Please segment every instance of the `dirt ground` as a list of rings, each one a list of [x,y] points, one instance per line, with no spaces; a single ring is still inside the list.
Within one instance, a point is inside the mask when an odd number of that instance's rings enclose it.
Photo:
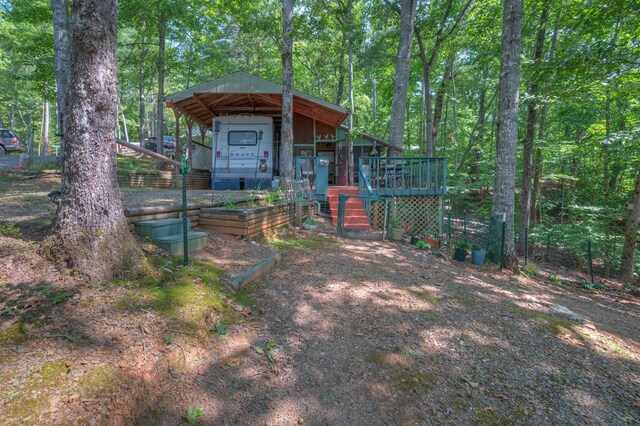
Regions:
[[[443,251],[423,252],[408,244],[337,238],[326,222],[318,233],[287,229],[253,242],[212,234],[208,248],[196,257],[216,266],[219,276],[206,269],[193,269],[194,298],[178,293],[179,285],[119,283],[104,287],[91,286],[66,271],[58,271],[37,254],[37,244],[20,235],[0,236],[0,255],[5,261],[0,277],[0,424],[181,424],[190,409],[198,424],[335,425],[370,424],[637,424],[640,420],[640,300],[622,292],[589,292],[569,284],[576,276],[572,271],[544,265],[536,276],[515,275],[492,268],[456,263]],[[223,286],[229,279],[275,252],[282,253],[282,262],[269,274],[239,293]],[[185,270],[148,248],[162,262],[163,276],[182,276]],[[194,324],[185,324],[207,302],[212,305]],[[170,298],[146,303],[156,293]],[[170,303],[183,298],[185,302],[177,308]]]

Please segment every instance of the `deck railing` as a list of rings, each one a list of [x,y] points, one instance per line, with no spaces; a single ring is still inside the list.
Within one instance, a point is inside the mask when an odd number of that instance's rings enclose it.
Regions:
[[[359,162],[359,183],[360,193],[367,196],[378,195],[446,195],[447,165],[447,158],[405,157],[360,157]]]

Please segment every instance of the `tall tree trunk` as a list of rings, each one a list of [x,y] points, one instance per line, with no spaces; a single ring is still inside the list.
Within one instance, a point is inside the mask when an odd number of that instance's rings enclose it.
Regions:
[[[122,104],[120,104],[120,112],[122,120],[123,126],[123,130],[126,142],[129,142],[129,138],[127,125],[126,118],[124,113],[124,109],[122,108]]]
[[[640,224],[640,172],[639,172],[636,179],[633,196],[632,208],[625,224],[624,242],[621,263],[621,275],[623,280],[629,282],[633,281],[633,275],[635,264],[635,255],[637,243],[638,228]]]
[[[146,55],[146,49],[143,49],[142,57],[140,61],[139,76],[139,138],[140,146],[144,148],[144,144],[146,125],[145,85],[144,63],[144,59]],[[143,46],[146,41],[143,34],[142,39]]]
[[[549,14],[549,2],[545,0],[542,11],[536,38],[533,61],[534,73],[534,77],[529,90],[530,101],[528,102],[526,135],[524,140],[523,159],[522,184],[520,196],[520,211],[518,245],[517,249],[519,253],[524,253],[525,247],[525,234],[529,226],[531,210],[531,195],[533,152],[536,127],[538,102],[539,87],[538,78],[536,74],[539,70],[537,69],[542,60],[546,27]]]
[[[33,113],[31,112],[30,111],[28,121],[29,119],[29,126],[28,133],[29,137],[28,140],[28,148],[27,152],[29,156],[33,156],[34,152],[34,135],[35,131],[33,119]]]
[[[453,63],[455,56],[455,52],[453,52],[448,59],[446,69],[442,80],[437,92],[434,107],[432,136],[436,139],[439,132],[439,128],[441,119],[444,100],[446,94],[448,82],[453,80]],[[433,149],[434,155],[436,151],[435,140],[434,141],[432,150]]]
[[[607,145],[605,145],[604,160],[604,170],[603,193],[604,205],[607,206],[609,197],[610,161],[610,152]],[[608,226],[605,222],[605,234],[604,257],[604,276],[608,278],[610,274],[609,246],[610,240]],[[607,92],[605,108],[605,132],[607,143],[609,143],[611,124],[610,110],[611,102],[611,95],[609,90],[607,88]]]
[[[523,9],[523,0],[503,0],[504,11],[503,16],[498,104],[498,112],[497,135],[492,216],[498,223],[506,215],[505,250],[504,255],[505,267],[512,269],[517,269],[517,260],[514,242],[514,210],[518,115],[520,68],[521,36]]]
[[[116,175],[114,130],[117,117],[117,93],[116,25],[117,9],[117,0],[75,0],[72,7],[71,32],[72,60],[65,131],[66,141],[61,195],[53,225],[53,231],[42,244],[43,252],[51,258],[61,267],[70,267],[93,282],[108,283],[116,277],[132,277],[141,272],[144,260],[143,254],[129,230],[123,211]]]
[[[12,94],[12,98],[9,111],[9,128],[14,129],[15,129],[15,120],[16,100],[16,91],[14,90]]]
[[[164,118],[164,73],[166,30],[166,18],[164,8],[160,12],[158,27],[159,34],[158,45],[159,49],[158,54],[157,70],[158,76],[158,89],[156,103],[156,130],[155,134],[157,139],[156,150],[158,154],[163,154]],[[157,169],[164,169],[164,163],[161,161],[157,161]]]
[[[50,155],[49,138],[50,116],[50,105],[48,100],[44,100],[44,109],[43,132],[43,155],[46,156]]]
[[[425,46],[421,34],[420,30],[417,26],[415,29],[415,33],[419,48],[419,53],[423,67],[423,74],[422,78],[423,82],[423,92],[425,115],[425,140],[424,144],[425,148],[425,153],[427,157],[434,157],[433,128],[432,104],[431,93],[430,79],[431,67],[431,62],[427,59]],[[435,59],[435,54],[431,56]]]
[[[353,56],[354,45],[353,36],[353,0],[349,0],[347,4],[348,10],[348,19],[347,19],[349,27],[348,36],[348,57],[349,79],[349,92],[350,112],[348,120],[347,151],[347,182],[349,186],[354,185],[354,166],[353,141],[352,137],[353,131],[353,122],[355,110],[354,97],[354,79]]]
[[[393,90],[391,113],[389,127],[389,143],[400,152],[404,146],[404,134],[408,87],[411,50],[416,6],[417,0],[401,0],[400,27],[400,33]],[[390,152],[391,155],[395,154]]]
[[[294,177],[293,158],[293,88],[294,81],[293,56],[293,14],[294,0],[282,0],[282,27],[283,33],[281,53],[282,65],[283,92],[282,97],[282,114],[280,156],[280,177],[292,181]]]
[[[458,171],[462,170],[472,149],[476,143],[476,139],[479,144],[483,144],[487,114],[486,89],[486,82],[488,79],[488,64],[485,64],[483,68],[483,76],[482,81],[483,81],[480,92],[477,122],[469,138],[469,141],[458,167]],[[489,102],[489,106],[492,104],[495,97],[495,92]],[[476,166],[474,173],[479,173]],[[474,152],[474,158],[477,157],[475,150]],[[474,134],[477,128],[477,135]]]
[[[484,142],[484,137],[486,126],[487,111],[487,107],[485,107],[486,93],[486,88],[487,82],[489,78],[489,67],[488,63],[485,63],[483,69],[483,83],[484,93],[481,93],[482,109],[482,113],[483,114],[479,115],[477,141],[481,146]],[[480,156],[480,150],[476,147],[474,149],[475,169],[475,173],[479,174],[478,160]],[[489,102],[489,106],[495,98],[495,91],[494,94]]]
[[[543,155],[542,148],[540,146],[536,150],[536,156],[534,164],[533,191],[532,195],[531,216],[532,220],[539,223],[541,219],[540,208],[541,186],[540,181],[543,169]],[[551,37],[551,41],[549,51],[548,61],[552,63],[554,59],[555,51],[557,44],[557,39],[561,14],[558,10],[555,21],[553,33]],[[546,121],[547,103],[545,102],[542,106],[540,113],[539,123],[538,138],[540,142],[544,141],[545,127]]]
[[[155,93],[155,91],[152,87],[151,92],[151,106],[152,104],[151,119],[147,122],[151,124],[150,125],[148,136],[151,137],[156,135],[157,115],[157,103]]]
[[[342,42],[340,49],[339,55],[338,72],[338,83],[336,96],[336,100],[335,105],[341,105],[342,99],[344,92],[344,47],[346,43],[346,37],[347,39],[346,31],[343,31]]]
[[[64,154],[64,121],[66,109],[66,95],[68,87],[70,75],[71,51],[69,39],[69,15],[68,0],[51,0],[53,15],[54,45],[55,55],[55,69],[57,96],[57,128],[60,129],[60,151]]]
[[[473,0],[467,0],[460,14],[456,17],[454,23],[445,34],[444,30],[449,20],[453,5],[453,0],[449,0],[444,14],[440,22],[431,54],[427,60],[427,58],[425,46],[420,31],[418,27],[415,28],[415,32],[418,43],[420,56],[423,67],[423,88],[425,95],[426,123],[426,156],[433,157],[435,153],[434,145],[433,118],[432,111],[430,79],[430,74],[441,45],[456,29],[465,16]]]
[[[372,78],[372,87],[373,95],[372,93],[373,99],[373,116],[374,124],[375,124],[377,117],[377,80],[375,74],[374,74]]]

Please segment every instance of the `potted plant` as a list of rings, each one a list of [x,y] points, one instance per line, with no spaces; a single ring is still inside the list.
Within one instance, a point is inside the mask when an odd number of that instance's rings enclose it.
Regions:
[[[304,220],[302,225],[305,230],[313,231],[317,229],[317,226],[318,222],[309,216],[307,216]]]
[[[473,248],[471,251],[471,262],[475,265],[481,265],[484,263],[484,259],[487,254],[487,251],[482,249],[481,248],[477,246],[473,246]]]
[[[389,222],[389,239],[396,241],[401,241],[403,236],[404,231],[402,222],[395,216],[391,216]]]
[[[439,239],[438,241],[437,235],[426,235],[423,240],[430,245],[431,248],[439,248],[440,244]]]
[[[411,225],[408,223],[404,223],[403,227],[404,227],[403,237],[403,241],[407,243],[410,243],[411,241],[411,232],[410,234]]]
[[[410,237],[410,242],[412,245],[416,245],[418,242],[422,240],[421,236],[420,235],[412,234]]]
[[[481,248],[477,246],[473,246],[471,260],[472,258],[472,264],[477,265],[482,265],[484,262],[486,254],[486,250],[482,249]]]
[[[421,250],[427,250],[431,248],[431,245],[428,243],[422,240],[418,240],[416,244],[416,247]]]
[[[461,262],[465,262],[470,247],[468,242],[463,239],[454,241],[454,245],[455,249],[453,257],[455,261],[456,260]]]

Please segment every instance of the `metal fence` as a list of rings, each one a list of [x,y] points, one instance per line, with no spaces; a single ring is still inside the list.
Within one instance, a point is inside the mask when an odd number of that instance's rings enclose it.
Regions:
[[[525,231],[525,251],[519,257],[522,267],[528,263],[550,263],[589,273],[593,278],[616,276],[619,270],[623,241],[623,237],[619,235],[603,236],[577,226],[562,225],[548,226],[540,225]],[[443,228],[442,243],[453,248],[457,242],[465,241],[471,246],[487,250],[487,259],[500,265],[504,249],[504,223],[493,219],[480,218],[466,213],[454,214],[448,212],[443,219]],[[640,268],[640,251],[636,251],[636,268]],[[516,238],[518,233],[516,228]]]

